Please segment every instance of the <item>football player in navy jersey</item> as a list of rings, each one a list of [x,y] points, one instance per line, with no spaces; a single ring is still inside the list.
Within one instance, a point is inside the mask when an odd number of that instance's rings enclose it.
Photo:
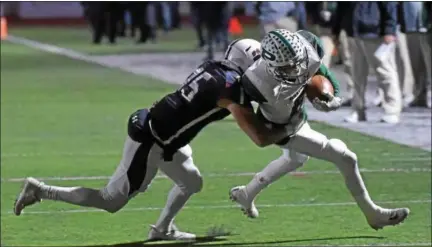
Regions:
[[[164,97],[149,108],[138,110],[131,115],[128,122],[128,133],[124,146],[122,158],[118,167],[106,186],[101,189],[96,189],[80,187],[63,187],[47,185],[31,177],[26,179],[22,190],[15,202],[14,213],[19,216],[24,208],[41,201],[42,199],[60,201],[76,205],[101,209],[111,213],[115,213],[126,205],[128,201],[139,193],[146,191],[159,169],[169,177],[175,183],[168,196],[166,205],[155,225],[152,225],[148,236],[150,240],[195,240],[195,234],[179,231],[173,223],[174,218],[186,203],[192,194],[199,192],[202,187],[202,178],[198,169],[193,162],[191,148],[189,144],[198,133],[208,124],[222,119],[232,114],[241,129],[259,146],[263,147],[274,143],[285,137],[284,127],[276,128],[269,128],[257,118],[250,103],[249,96],[245,93],[239,79],[245,70],[260,57],[260,42],[250,39],[241,39],[231,43],[226,52],[225,59],[218,61],[209,61],[202,64],[188,77],[183,85],[176,91]]]

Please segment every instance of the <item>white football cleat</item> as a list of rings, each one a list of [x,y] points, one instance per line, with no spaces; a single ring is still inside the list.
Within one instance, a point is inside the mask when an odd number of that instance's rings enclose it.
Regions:
[[[382,97],[378,91],[377,94],[375,97],[373,101],[373,105],[379,107],[383,106],[382,105],[382,101],[383,101]]]
[[[151,229],[148,235],[148,240],[151,241],[172,240],[183,240],[183,241],[187,240],[192,241],[196,239],[196,235],[191,233],[183,232],[179,231],[177,227],[173,224],[172,224],[169,230],[165,232],[160,230],[154,225],[150,225]]]
[[[254,200],[250,200],[248,197],[247,192],[245,188],[247,187],[243,186],[238,186],[231,189],[229,195],[230,193],[230,199],[235,202],[241,206],[241,209],[245,215],[250,218],[256,218],[260,215],[257,209],[254,204]]]
[[[410,107],[411,103],[415,100],[415,98],[413,94],[410,94],[410,95],[403,97],[403,108],[407,108]]]
[[[19,216],[22,212],[25,207],[29,206],[41,201],[41,200],[38,194],[40,193],[40,185],[43,184],[34,178],[30,177],[25,179],[23,188],[19,195],[15,201],[14,206],[14,211],[15,215]]]
[[[375,215],[367,219],[367,220],[369,224],[373,229],[378,230],[383,228],[386,226],[392,226],[397,225],[401,223],[406,219],[410,212],[411,211],[407,208],[387,209],[381,208]]]
[[[386,114],[382,116],[380,120],[382,122],[392,124],[396,124],[400,122],[400,116],[396,114]]]
[[[354,111],[349,115],[344,118],[344,122],[353,123],[357,123],[361,121],[366,121],[366,112],[364,111]]]

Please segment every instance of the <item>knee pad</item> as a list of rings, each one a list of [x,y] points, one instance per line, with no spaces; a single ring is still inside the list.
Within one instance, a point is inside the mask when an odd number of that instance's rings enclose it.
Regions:
[[[283,154],[278,159],[274,160],[270,163],[260,172],[255,175],[255,178],[261,185],[262,183],[265,187],[278,179],[282,176],[286,175],[287,173],[292,172],[303,165],[307,160],[308,156],[292,151],[287,150],[283,148]]]
[[[290,155],[292,162],[298,163],[300,168],[300,166],[301,166],[308,161],[309,157],[308,155],[303,154],[296,152],[290,152]]]
[[[110,213],[115,213],[121,209],[128,203],[129,199],[126,195],[119,194],[111,195],[109,194],[107,189],[105,188],[99,191],[100,194],[103,199],[103,209]]]
[[[119,204],[109,203],[105,209],[107,212],[111,213],[115,213],[117,212],[124,207],[125,204]]]
[[[310,156],[293,151],[284,149],[283,154],[283,155],[279,158],[284,160],[286,166],[289,166],[294,168],[295,169],[299,168],[300,167],[305,163],[306,163]]]
[[[357,158],[356,154],[348,149],[345,143],[338,139],[330,139],[326,145],[325,147],[326,151],[328,151],[331,158],[336,164],[341,164],[354,166],[357,165]]]
[[[183,192],[183,193],[188,194],[192,194],[200,192],[203,186],[203,180],[201,175],[199,171],[197,170],[190,173],[183,183],[183,185],[179,185],[179,186]]]

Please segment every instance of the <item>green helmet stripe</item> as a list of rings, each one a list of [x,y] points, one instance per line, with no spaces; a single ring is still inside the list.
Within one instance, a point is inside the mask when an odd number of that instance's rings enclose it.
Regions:
[[[298,33],[311,43],[316,50],[320,58],[322,59],[324,55],[324,47],[320,38],[319,38],[311,32],[303,30],[300,30],[296,32]]]
[[[274,35],[278,37],[287,47],[291,53],[295,54],[295,52],[291,45],[289,41],[279,33],[275,31],[270,31],[269,33]]]

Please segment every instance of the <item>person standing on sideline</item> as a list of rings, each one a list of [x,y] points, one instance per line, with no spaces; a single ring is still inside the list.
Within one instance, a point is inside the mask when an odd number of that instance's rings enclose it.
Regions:
[[[196,32],[198,41],[197,48],[198,50],[204,49],[205,46],[207,42],[205,41],[203,33],[204,23],[202,19],[202,14],[200,14],[200,10],[202,9],[203,2],[199,2],[191,1],[189,4],[190,8],[191,18],[193,26]]]
[[[348,47],[348,43],[345,32],[341,30],[339,37],[333,37],[332,30],[336,8],[338,3],[336,2],[306,2],[305,4],[307,16],[311,23],[308,28],[313,33],[319,36],[324,46],[324,56],[322,62],[327,67],[331,67],[332,54],[334,49],[340,45],[342,49],[341,54],[345,72],[346,74],[347,94],[344,98],[342,105],[345,106],[350,106],[352,96],[353,92],[352,69]]]
[[[224,26],[224,21],[225,13],[228,2],[222,1],[216,2],[202,2],[196,6],[199,8],[197,9],[199,17],[198,18],[203,22],[207,32],[206,38],[207,46],[207,52],[205,60],[210,60],[214,59],[214,53],[215,49],[216,37],[220,31]]]
[[[395,56],[397,24],[397,2],[338,2],[335,19],[334,35],[338,36],[341,30],[345,29],[349,38],[349,44],[353,66],[354,92],[352,105],[353,111],[350,115],[344,118],[344,121],[351,122],[366,121],[366,108],[365,97],[368,73],[370,67],[374,69],[377,76],[378,84],[379,88],[383,90],[383,102],[382,106],[384,113],[379,121],[387,123],[395,124],[400,121],[400,115],[402,108],[401,94],[395,60]]]
[[[120,18],[120,14],[121,4],[117,2],[90,2],[87,4],[88,16],[92,27],[93,35],[93,44],[100,44],[103,36],[105,33],[108,37],[108,39],[111,44],[115,44],[117,35],[117,25]]]
[[[431,8],[427,9],[427,4],[432,5],[430,2],[399,2],[399,13],[401,28],[401,32],[405,34],[407,45],[407,54],[410,60],[414,77],[414,85],[409,85],[410,92],[412,96],[411,102],[407,102],[407,106],[428,107],[427,96],[427,89],[431,82],[431,70],[432,66],[431,61],[431,33],[432,17]]]

